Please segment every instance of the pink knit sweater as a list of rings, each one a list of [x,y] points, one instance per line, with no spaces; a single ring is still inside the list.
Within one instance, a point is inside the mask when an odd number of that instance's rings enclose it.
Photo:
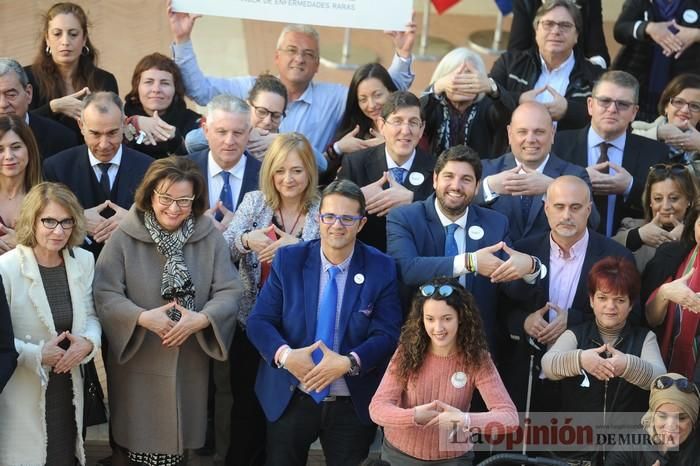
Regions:
[[[456,354],[445,357],[440,357],[428,352],[418,373],[410,379],[405,388],[395,376],[393,368],[397,357],[395,353],[385,374],[369,406],[370,415],[374,422],[384,427],[384,433],[387,441],[396,448],[406,454],[422,460],[439,460],[462,455],[473,446],[467,443],[458,444],[462,451],[455,451],[457,444],[451,444],[449,450],[439,448],[439,430],[437,426],[426,427],[415,424],[413,407],[439,400],[463,411],[468,411],[475,387],[479,390],[490,412],[470,414],[470,426],[484,429],[488,423],[491,430],[485,433],[501,433],[512,430],[519,424],[516,409],[505,388],[497,371],[490,358],[478,372],[471,371],[462,364]],[[467,377],[466,385],[460,388],[458,383],[453,385],[453,375],[457,372],[463,372]]]

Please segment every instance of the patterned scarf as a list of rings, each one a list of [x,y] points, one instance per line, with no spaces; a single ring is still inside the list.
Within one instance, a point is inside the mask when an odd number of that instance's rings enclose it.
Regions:
[[[193,233],[195,225],[194,219],[191,214],[175,232],[169,232],[163,229],[156,219],[153,211],[145,211],[144,216],[144,224],[151,237],[156,244],[158,250],[166,259],[163,271],[161,286],[161,296],[168,301],[176,300],[179,304],[187,309],[194,310],[195,287],[183,256],[183,247]],[[174,309],[169,312],[169,317],[176,322],[180,319],[181,313]]]
[[[439,153],[450,148],[458,143],[458,140],[452,141],[451,132],[451,126],[455,119],[461,119],[459,113],[455,110],[450,110],[446,97],[443,96],[437,99],[442,107],[442,121],[438,130],[438,146],[440,149]],[[466,116],[466,120],[464,124],[464,137],[463,144],[468,144],[470,129],[477,113],[477,106],[475,101],[470,107]],[[450,114],[454,112],[454,117]]]

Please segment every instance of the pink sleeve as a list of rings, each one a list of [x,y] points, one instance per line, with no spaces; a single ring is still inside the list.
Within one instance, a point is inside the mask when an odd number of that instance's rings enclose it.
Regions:
[[[393,368],[396,355],[395,353],[369,406],[369,411],[371,419],[378,425],[386,427],[413,427],[417,426],[414,420],[414,408],[401,408],[400,405],[403,392],[403,385],[394,374]]]
[[[506,390],[498,373],[490,357],[488,357],[488,361],[483,364],[480,370],[476,374],[475,387],[482,395],[489,412],[479,413],[470,413],[470,426],[482,429],[486,429],[486,433],[493,434],[509,432],[515,430],[519,423],[518,415],[515,406]]]

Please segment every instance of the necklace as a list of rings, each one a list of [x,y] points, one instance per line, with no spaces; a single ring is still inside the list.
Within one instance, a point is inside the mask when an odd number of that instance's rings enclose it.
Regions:
[[[288,233],[289,234],[293,234],[294,231],[302,214],[302,209],[300,209],[295,221],[290,231],[287,231],[281,209],[278,209],[277,213],[278,212],[282,226],[282,230]]]

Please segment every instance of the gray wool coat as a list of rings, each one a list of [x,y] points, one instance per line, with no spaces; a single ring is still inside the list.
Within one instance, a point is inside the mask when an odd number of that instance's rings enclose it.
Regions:
[[[209,327],[191,336],[178,348],[165,348],[157,335],[136,324],[141,312],[161,306],[166,303],[159,294],[165,257],[160,254],[143,223],[143,216],[133,206],[102,250],[96,266],[94,287],[95,306],[109,344],[106,366],[113,437],[118,444],[135,452],[182,454],[184,450],[201,447],[205,440],[209,359],[226,360],[233,336],[242,288],[226,242],[207,216],[197,217],[194,232],[184,247],[184,256],[195,286],[195,305],[197,311],[205,313],[211,322]]]

